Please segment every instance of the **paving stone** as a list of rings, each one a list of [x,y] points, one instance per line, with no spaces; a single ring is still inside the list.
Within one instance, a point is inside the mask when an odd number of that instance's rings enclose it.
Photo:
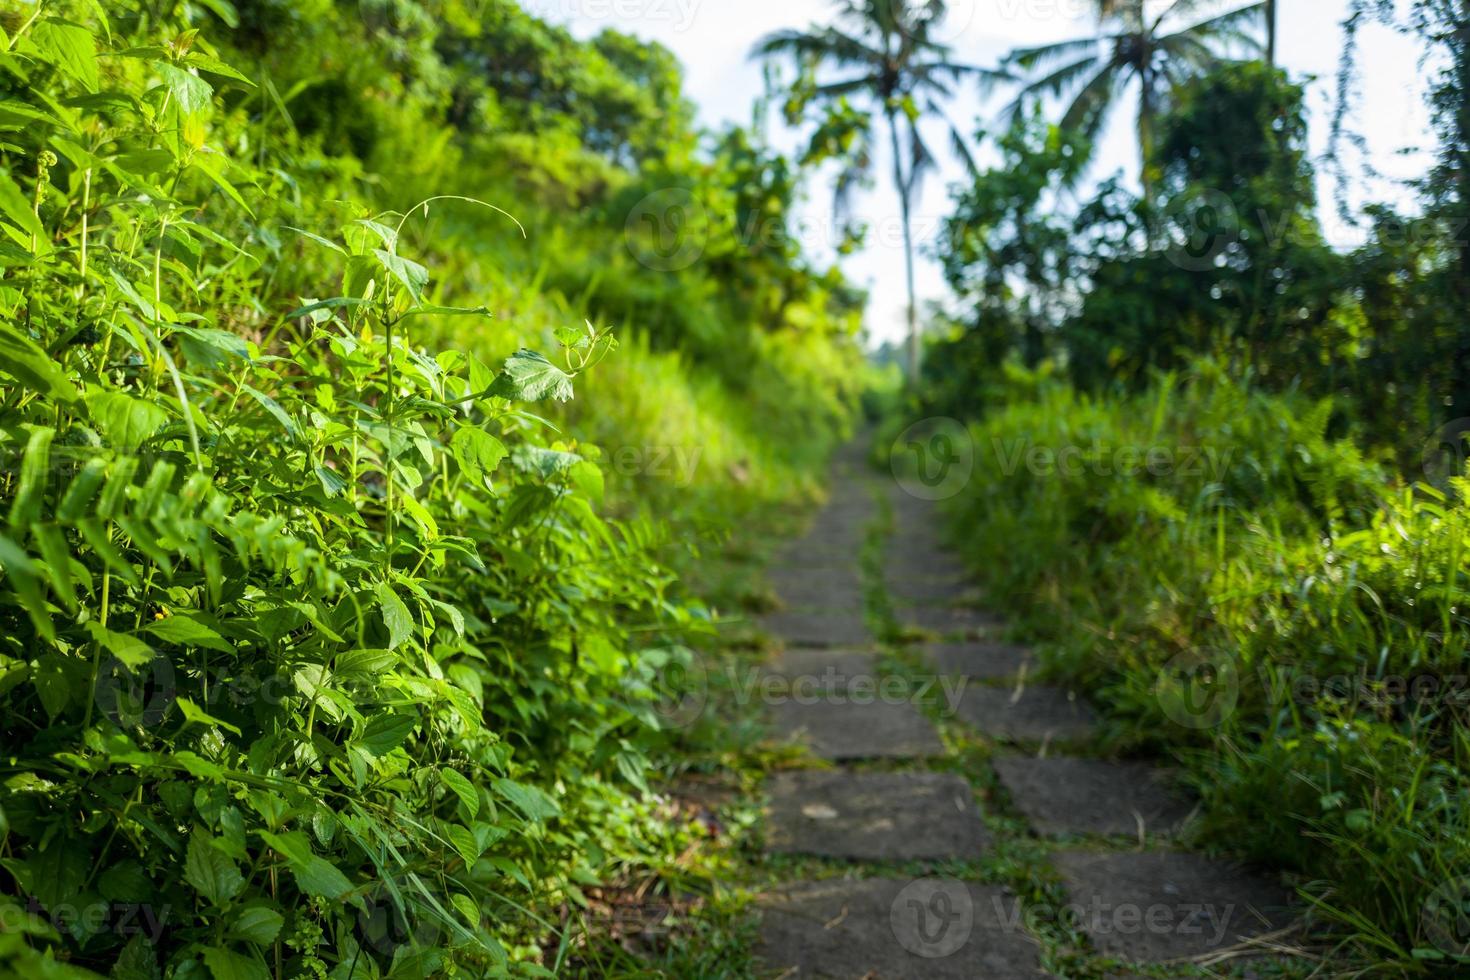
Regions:
[[[829,880],[791,885],[765,898],[757,954],[771,974],[792,980],[875,978],[879,980],[1034,980],[1047,976],[1040,968],[1037,943],[1021,928],[1016,898],[1004,889],[944,879]]]
[[[969,607],[931,604],[927,605],[906,605],[894,610],[894,615],[902,625],[912,629],[917,629],[945,636],[960,635],[976,637],[999,630],[1003,624],[992,615]]]
[[[849,681],[854,677],[875,678],[878,672],[876,655],[871,652],[826,648],[797,648],[780,652],[768,669],[769,673],[786,680],[808,677],[830,678],[838,689],[845,690]]]
[[[924,644],[917,649],[930,669],[939,674],[963,677],[980,680],[999,680],[1015,678],[1036,669],[1034,654],[1029,648],[1009,644],[979,641],[956,643]]]
[[[1094,734],[1095,715],[1087,704],[1062,688],[1028,685],[1019,689],[969,685],[960,697],[956,713],[959,719],[991,737],[1033,742],[1086,740]]]
[[[1139,964],[1151,964],[1204,955],[1240,944],[1245,939],[1284,928],[1293,920],[1288,892],[1272,882],[1230,864],[1192,854],[1162,851],[1107,853],[1070,851],[1053,854],[1053,862],[1067,887],[1071,904],[1068,911],[1101,952]]]
[[[773,775],[768,784],[770,799],[767,850],[776,853],[795,853],[865,861],[944,860],[972,860],[984,856],[993,841],[983,824],[969,784],[957,775],[925,772],[879,773],[838,770],[789,772]]]
[[[861,615],[841,609],[785,609],[761,616],[761,628],[788,646],[860,646],[871,642],[871,636]]]
[[[1158,834],[1175,833],[1194,808],[1169,782],[1169,774],[1145,763],[1104,761],[1063,757],[1035,758],[1009,755],[993,760],[994,768],[1015,805],[1039,833],[1051,835],[1070,834],[1126,835],[1135,837],[1141,829]]]
[[[870,698],[867,692],[853,692],[834,696],[824,696],[812,703],[802,703],[792,698],[782,698],[769,705],[774,729],[779,737],[805,745],[814,755],[834,761],[885,758],[919,758],[943,754],[943,746],[933,726],[912,703],[886,701]]]

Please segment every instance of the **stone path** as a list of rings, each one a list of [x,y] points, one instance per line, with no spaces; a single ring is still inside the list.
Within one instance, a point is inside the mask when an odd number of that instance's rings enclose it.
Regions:
[[[1029,649],[1004,642],[1004,621],[980,609],[933,505],[907,495],[865,468],[860,448],[852,447],[834,463],[831,502],[777,560],[771,578],[782,606],[761,621],[776,652],[760,685],[773,738],[805,750],[811,764],[773,773],[767,780],[766,854],[782,857],[777,884],[764,896],[757,956],[770,977],[905,980],[909,978],[1116,978],[1135,969],[1169,977],[1203,976],[1194,965],[1215,956],[1227,965],[1250,961],[1221,953],[1292,922],[1287,891],[1229,863],[1170,848],[1194,810],[1163,767],[1097,758],[1098,717],[1081,692],[1035,680],[1041,665]],[[893,521],[870,596],[861,562],[865,540],[880,516],[876,493],[885,495]],[[1003,885],[1026,880],[1027,904]],[[996,828],[1029,827],[1025,838]]]

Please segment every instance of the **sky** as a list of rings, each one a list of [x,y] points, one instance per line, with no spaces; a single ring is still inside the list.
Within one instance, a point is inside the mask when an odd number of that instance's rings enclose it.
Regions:
[[[687,94],[698,108],[700,123],[711,128],[752,121],[752,105],[762,93],[762,70],[748,55],[757,40],[771,31],[828,22],[835,5],[831,0],[524,0],[524,7],[585,39],[608,27],[667,45],[685,65]],[[1368,161],[1383,178],[1358,186],[1359,200],[1387,200],[1407,207],[1414,197],[1401,183],[1424,172],[1427,158],[1417,149],[1432,145],[1418,49],[1412,41],[1375,25],[1360,33],[1361,102],[1354,125],[1367,141]],[[952,0],[939,37],[953,46],[956,60],[992,67],[1012,48],[1086,36],[1096,29],[1095,0]],[[855,201],[855,215],[870,226],[865,250],[839,261],[848,278],[871,292],[866,326],[871,344],[900,340],[905,334],[906,293],[897,195],[881,177],[891,172],[890,159],[881,151],[873,171],[881,179]],[[1307,83],[1313,153],[1324,152],[1343,39],[1341,25],[1349,0],[1280,0],[1279,61],[1295,80]],[[951,155],[942,125],[925,137],[941,158],[941,169],[923,185],[913,218],[919,247],[918,288],[921,306],[949,297],[937,262],[924,254],[948,212],[949,186],[964,176],[963,166]],[[830,182],[819,173],[810,183],[794,230],[815,260],[834,261]],[[1132,132],[1133,103],[1121,103],[1100,146],[1090,175],[1101,180],[1121,171],[1131,180],[1140,167]],[[974,90],[959,93],[947,111],[966,132],[991,125],[1011,96],[1004,89],[986,99]],[[1322,216],[1328,241],[1345,248],[1357,242],[1356,230],[1337,221],[1330,184],[1324,176]],[[801,133],[789,131],[773,112],[768,131],[774,145],[791,151],[801,145]],[[995,161],[984,148],[977,157],[982,167]]]

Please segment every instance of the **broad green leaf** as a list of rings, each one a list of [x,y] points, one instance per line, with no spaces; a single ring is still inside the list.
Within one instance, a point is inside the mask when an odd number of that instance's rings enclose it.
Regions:
[[[245,880],[233,860],[211,844],[211,835],[197,827],[190,835],[185,857],[184,878],[194,889],[216,906],[222,907],[239,894],[245,884]]]
[[[472,818],[478,814],[480,806],[480,799],[479,794],[474,785],[467,778],[457,771],[450,769],[445,769],[440,772],[441,779],[444,783],[461,801]]]
[[[370,718],[361,737],[357,740],[359,745],[374,756],[384,756],[405,743],[419,722],[417,715],[412,713],[378,713]]]
[[[306,865],[298,867],[293,865],[292,871],[300,888],[307,894],[335,901],[343,899],[353,888],[351,881],[335,865],[320,857],[313,857]]]
[[[241,734],[240,728],[213,716],[201,709],[188,698],[180,696],[176,699],[176,703],[182,712],[187,723],[199,724],[208,727],[218,727],[223,728],[237,735]]]
[[[538,401],[548,397],[560,401],[570,400],[574,395],[571,377],[540,354],[523,348],[505,361],[502,375],[498,376],[492,388],[493,394],[507,399],[521,401]]]
[[[499,793],[529,820],[539,822],[559,815],[561,811],[558,804],[538,788],[517,782],[506,777],[493,782],[494,788]]]
[[[471,478],[478,480],[493,473],[507,454],[506,448],[500,440],[476,427],[466,425],[458,429],[451,440],[451,449],[456,459]]]
[[[512,454],[512,461],[518,470],[525,473],[537,475],[545,479],[567,472],[584,460],[579,454],[554,450],[532,445],[519,445]]]
[[[112,631],[96,622],[88,622],[85,627],[93,640],[120,662],[132,673],[151,663],[156,656],[155,651],[145,643],[134,636]]]
[[[56,361],[42,348],[8,324],[0,323],[0,371],[14,378],[29,389],[71,403],[78,399],[80,394]],[[0,174],[0,208],[4,205],[4,188],[6,179]]]
[[[53,652],[39,658],[34,674],[33,682],[43,707],[51,719],[55,719],[63,713],[71,700],[71,684],[66,672],[66,664],[61,655]]]
[[[181,646],[202,647],[233,654],[235,647],[215,630],[183,614],[177,614],[147,624],[143,627],[145,631],[166,642]]]
[[[168,421],[169,416],[156,402],[140,399],[119,391],[93,390],[85,398],[91,416],[98,428],[111,445],[125,452],[136,452],[142,444]]]
[[[385,269],[403,285],[413,299],[417,302],[421,299],[423,289],[427,286],[429,278],[427,269],[423,266],[394,253],[374,248],[373,253]]]
[[[362,676],[374,678],[397,665],[400,657],[391,651],[362,649],[344,652],[337,657],[333,666],[333,673],[343,677]]]
[[[190,72],[167,63],[155,62],[154,66],[157,70],[175,105],[185,117],[197,117],[212,105],[213,90],[209,83]]]
[[[95,43],[91,32],[85,27],[56,18],[48,17],[35,24],[31,36],[43,55],[50,59],[64,72],[83,84],[89,91],[96,92],[98,85],[98,62]]]
[[[39,520],[50,471],[50,447],[55,435],[55,430],[48,427],[30,425],[26,448],[21,460],[19,479],[15,484],[14,497],[9,516],[10,526],[17,531]]]
[[[203,950],[202,955],[206,965],[209,969],[213,980],[272,980],[270,972],[264,963],[257,958],[248,956],[218,947],[211,947]]]
[[[261,906],[250,906],[240,910],[229,928],[231,935],[259,945],[271,944],[279,935],[284,919],[280,912],[270,908]]]
[[[456,824],[447,826],[445,835],[455,850],[464,859],[466,863],[471,865],[478,860],[483,851],[476,840],[474,834],[462,826]]]
[[[476,928],[480,927],[483,920],[483,914],[477,904],[466,895],[456,892],[451,896],[451,901],[455,908],[465,919],[467,923]]]
[[[389,635],[388,643],[389,649],[395,649],[412,638],[414,624],[412,616],[408,608],[389,583],[378,584],[376,591],[379,601],[379,606],[383,621]]]
[[[242,388],[274,418],[278,421],[287,432],[294,438],[300,439],[300,430],[295,420],[290,417],[274,398],[245,384]]]
[[[0,173],[0,213],[26,232],[41,240],[46,240],[48,236],[44,227],[34,212],[33,203],[15,182],[7,175]]]

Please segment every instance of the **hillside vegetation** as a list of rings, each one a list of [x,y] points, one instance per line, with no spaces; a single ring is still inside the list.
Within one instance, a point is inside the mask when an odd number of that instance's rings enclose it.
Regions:
[[[659,677],[707,632],[713,613],[670,572],[685,540],[714,520],[812,492],[815,466],[847,428],[860,363],[852,337],[861,300],[836,273],[810,267],[782,232],[800,174],[743,130],[701,139],[669,52],[611,31],[583,44],[507,2],[272,0],[45,0],[0,10],[0,446],[0,569],[0,975],[236,978],[551,974],[567,961],[584,890],[681,831],[663,824],[644,795],[662,747]]]

